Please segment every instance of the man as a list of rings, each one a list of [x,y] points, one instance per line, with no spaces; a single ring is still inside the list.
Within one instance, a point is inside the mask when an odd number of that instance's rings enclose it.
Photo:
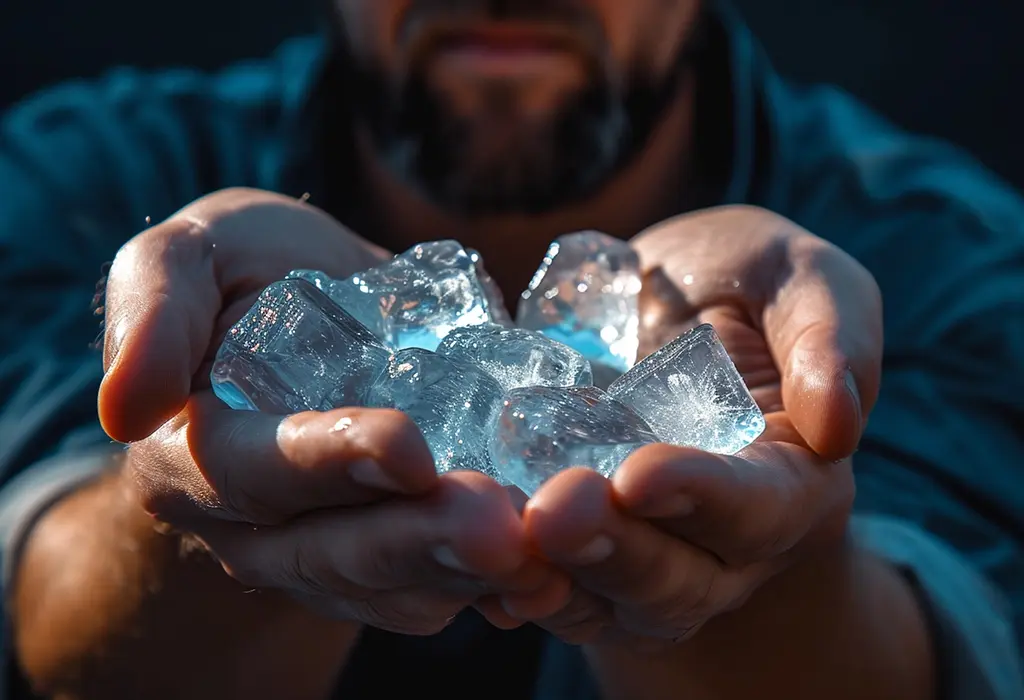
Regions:
[[[1024,619],[1022,441],[1024,204],[954,149],[902,134],[833,90],[796,90],[774,75],[728,7],[699,0],[448,0],[335,0],[331,39],[292,42],[271,58],[215,74],[124,74],[43,94],[9,114],[3,125],[0,279],[5,297],[0,431],[9,691],[69,698],[374,697],[429,689],[457,697],[748,698],[1020,698],[1023,694],[1015,634]],[[698,320],[714,323],[770,421],[764,440],[733,458],[658,445],[638,451],[610,481],[582,468],[555,477],[527,504],[478,473],[436,476],[420,434],[396,412],[347,409],[286,417],[229,411],[211,397],[207,372],[219,338],[265,285],[298,266],[347,275],[425,239],[454,238],[480,250],[508,299],[523,288],[550,238],[589,227],[632,240],[645,265],[643,339],[649,350]],[[103,357],[87,348],[97,329],[84,308],[98,267],[118,252],[103,290]]]

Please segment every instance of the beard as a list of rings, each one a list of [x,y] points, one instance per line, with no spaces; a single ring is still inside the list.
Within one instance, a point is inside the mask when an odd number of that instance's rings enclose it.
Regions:
[[[413,69],[398,83],[380,67],[359,61],[340,46],[355,92],[351,102],[355,122],[367,132],[374,152],[392,174],[438,206],[454,214],[475,217],[546,213],[592,196],[641,152],[678,90],[683,61],[676,61],[674,70],[657,78],[635,72],[627,76],[616,76],[603,57],[595,56],[588,63],[584,85],[541,116],[526,116],[519,110],[516,84],[497,82],[481,87],[479,106],[472,115],[459,114],[445,94],[433,88],[422,67],[426,60],[411,61]],[[425,15],[443,5],[448,19],[455,8],[491,19],[570,21],[590,32],[594,46],[603,45],[596,33],[596,22],[573,4],[553,2],[424,2],[416,4],[407,21],[410,25],[420,19],[417,8]]]

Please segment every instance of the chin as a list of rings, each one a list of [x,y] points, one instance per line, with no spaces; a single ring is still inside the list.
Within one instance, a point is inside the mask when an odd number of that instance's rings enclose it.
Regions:
[[[433,202],[447,211],[465,216],[478,217],[512,215],[538,215],[553,211],[590,196],[605,180],[592,168],[585,167],[570,169],[556,167],[549,157],[526,159],[520,155],[489,167],[456,167],[440,170],[435,163],[425,163],[411,172],[404,173],[403,177]]]
[[[395,174],[445,210],[465,216],[537,215],[553,211],[591,196],[617,172],[623,160],[625,141],[615,122],[562,118],[538,128],[521,129],[519,134],[509,135],[510,129],[496,129],[491,125],[471,125],[463,122],[458,127],[424,133],[416,140],[407,140],[404,148],[390,149],[393,157],[388,159]]]

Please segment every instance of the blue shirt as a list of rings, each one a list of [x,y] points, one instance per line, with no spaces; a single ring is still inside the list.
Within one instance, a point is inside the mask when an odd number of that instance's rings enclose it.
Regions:
[[[846,250],[873,273],[884,295],[886,345],[881,395],[855,460],[858,513],[897,517],[947,547],[993,591],[1018,633],[1024,630],[1024,246],[1024,201],[962,152],[944,143],[903,133],[843,93],[828,87],[798,87],[775,75],[750,34],[723,8],[713,23],[698,90],[698,180],[707,184],[686,206],[745,203],[774,210]],[[102,362],[92,343],[102,329],[90,306],[103,265],[131,235],[206,193],[232,185],[261,188],[298,196],[309,191],[314,202],[348,224],[359,219],[357,203],[345,199],[344,134],[325,127],[344,111],[344,85],[336,79],[325,41],[314,36],[289,41],[275,55],[212,74],[185,70],[146,74],[124,69],[95,82],[73,83],[42,93],[9,112],[0,124],[0,469],[0,484],[110,444],[98,426],[95,403]],[[448,636],[458,642],[472,625]]]

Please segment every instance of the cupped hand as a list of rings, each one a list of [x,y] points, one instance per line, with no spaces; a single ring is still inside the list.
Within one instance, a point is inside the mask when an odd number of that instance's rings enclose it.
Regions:
[[[103,426],[114,439],[130,443],[125,475],[134,484],[141,506],[161,521],[202,541],[230,574],[249,587],[282,590],[336,617],[409,634],[433,634],[482,593],[551,591],[552,610],[567,589],[563,579],[528,554],[524,526],[506,491],[480,474],[451,474],[439,479],[423,436],[405,415],[392,411],[349,408],[284,416],[230,410],[216,399],[209,387],[209,365],[224,333],[249,307],[261,290],[294,268],[314,267],[342,277],[386,259],[386,252],[366,243],[315,208],[290,198],[252,190],[229,190],[206,197],[131,240],[116,257],[109,276],[106,303],[105,375],[98,403]]]
[[[634,453],[609,481],[586,469],[572,469],[548,481],[526,506],[524,516],[531,545],[572,577],[575,589],[567,606],[551,617],[516,594],[489,598],[480,607],[497,625],[532,619],[571,643],[629,640],[635,646],[686,640],[707,621],[744,603],[766,580],[803,558],[842,539],[855,490],[850,459],[878,392],[882,349],[881,296],[871,276],[846,254],[781,217],[747,206],[697,212],[662,224],[634,240],[645,269],[642,327],[648,352],[701,322],[714,325],[766,416],[768,429],[758,442],[732,457],[655,444]]]

